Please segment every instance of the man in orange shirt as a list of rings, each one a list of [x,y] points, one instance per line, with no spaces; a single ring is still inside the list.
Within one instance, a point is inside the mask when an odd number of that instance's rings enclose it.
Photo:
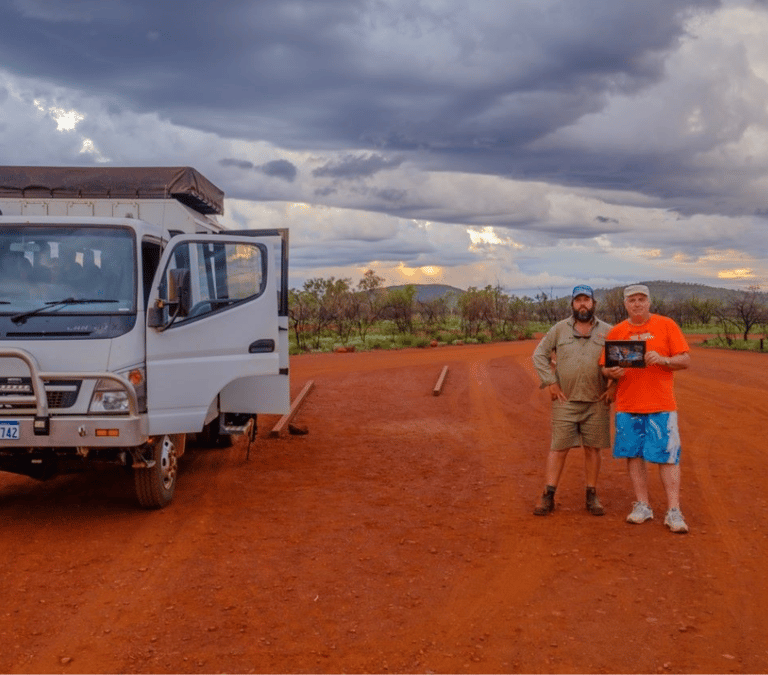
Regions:
[[[650,313],[650,296],[647,286],[638,284],[624,288],[624,304],[628,314],[628,319],[616,325],[606,336],[606,340],[645,340],[646,348],[643,368],[602,367],[604,375],[616,380],[614,457],[627,457],[629,475],[636,497],[632,511],[627,518],[627,522],[639,524],[653,518],[653,512],[649,505],[646,462],[658,464],[661,481],[666,493],[668,508],[664,523],[672,532],[686,533],[688,528],[680,510],[680,441],[673,384],[673,371],[687,369],[690,364],[689,347],[680,329],[673,320],[663,316]],[[604,366],[604,354],[599,363]]]

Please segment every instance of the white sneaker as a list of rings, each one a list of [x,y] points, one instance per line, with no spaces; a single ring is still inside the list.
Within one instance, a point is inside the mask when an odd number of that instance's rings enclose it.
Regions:
[[[680,510],[676,508],[669,509],[665,517],[664,524],[674,533],[688,533],[688,527],[684,520],[683,516]]]
[[[651,519],[653,519],[653,512],[649,505],[643,502],[634,502],[632,512],[627,516],[626,521],[635,524],[639,524]]]

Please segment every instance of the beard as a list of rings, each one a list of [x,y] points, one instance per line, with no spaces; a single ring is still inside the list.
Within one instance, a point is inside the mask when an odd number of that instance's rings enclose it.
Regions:
[[[573,309],[573,317],[576,321],[583,322],[591,322],[594,315],[594,308],[590,309],[583,309],[579,310]]]

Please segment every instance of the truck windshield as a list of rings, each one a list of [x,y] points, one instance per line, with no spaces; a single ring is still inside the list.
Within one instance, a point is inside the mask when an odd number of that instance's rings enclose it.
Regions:
[[[131,231],[126,228],[105,228],[93,227],[12,225],[0,227],[0,314],[94,314],[131,313],[135,311],[135,266],[134,241]]]

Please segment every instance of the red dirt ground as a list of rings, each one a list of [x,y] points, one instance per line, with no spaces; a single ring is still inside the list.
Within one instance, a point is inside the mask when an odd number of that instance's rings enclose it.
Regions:
[[[605,452],[599,490],[608,514],[598,519],[583,510],[583,460],[575,451],[569,459],[553,516],[538,518],[530,514],[541,485],[549,432],[547,395],[538,389],[530,360],[535,342],[368,353],[307,355],[292,359],[293,396],[311,379],[317,383],[295,421],[309,428],[308,436],[266,437],[278,418],[264,418],[248,462],[243,440],[227,450],[197,449],[184,456],[175,501],[165,511],[146,512],[135,507],[130,477],[115,468],[43,482],[0,473],[0,671],[9,673],[396,672],[768,672],[767,496],[768,356],[692,348],[692,369],[676,374],[683,450],[683,508],[692,533],[674,536],[663,527],[663,493],[656,474],[650,480],[656,519],[637,527],[623,522],[633,500],[624,465]],[[431,393],[444,364],[450,367],[441,397]]]

